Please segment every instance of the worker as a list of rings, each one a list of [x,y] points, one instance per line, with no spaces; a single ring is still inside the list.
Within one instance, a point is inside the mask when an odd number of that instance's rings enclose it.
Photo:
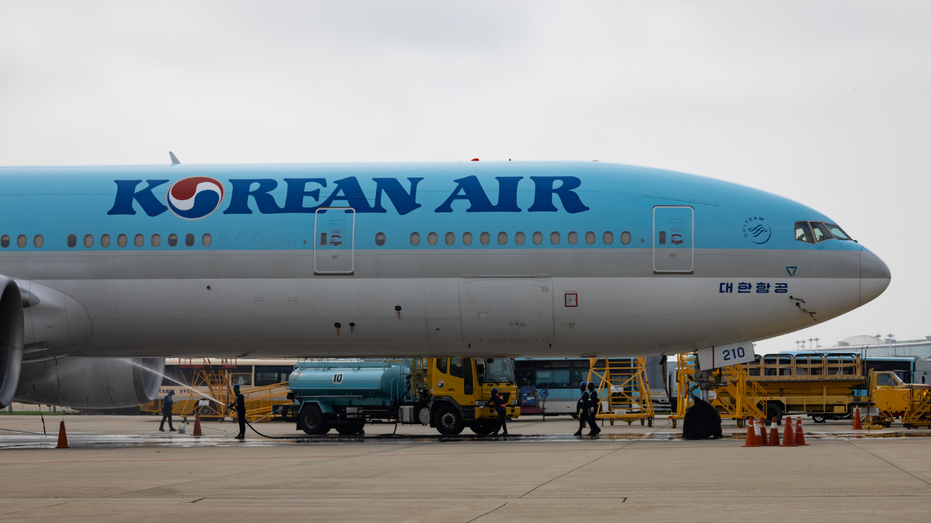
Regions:
[[[589,382],[587,388],[588,386],[588,423],[591,429],[588,435],[593,437],[598,435],[602,430],[597,425],[597,420],[596,416],[600,407],[600,403],[594,382]]]
[[[245,425],[246,421],[245,414],[246,411],[244,403],[244,396],[240,391],[240,384],[234,384],[233,391],[236,396],[233,403],[229,404],[227,408],[235,408],[237,414],[239,426],[239,434],[234,438],[239,439],[244,439],[245,433]]]
[[[493,435],[498,436],[499,431],[503,430],[503,435],[506,436],[508,435],[506,423],[506,403],[503,397],[499,393],[497,388],[493,387],[491,390],[491,396],[490,403],[497,413],[498,419],[498,423],[494,432]]]
[[[172,421],[172,411],[174,402],[173,402],[172,398],[174,394],[174,390],[172,389],[167,391],[166,395],[162,402],[162,412],[163,416],[161,420],[159,431],[164,431],[164,425],[166,420],[168,421],[169,431],[177,431],[173,428]]]
[[[586,388],[587,384],[584,381],[580,383],[580,398],[577,403],[577,412],[580,425],[578,431],[573,435],[577,436],[581,436],[586,423],[588,420],[588,398],[589,394]]]

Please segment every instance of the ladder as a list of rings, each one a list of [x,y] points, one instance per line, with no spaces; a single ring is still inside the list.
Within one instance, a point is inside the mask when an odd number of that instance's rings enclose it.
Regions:
[[[923,388],[910,387],[908,393],[908,409],[903,416],[903,425],[907,428],[915,428],[923,426],[927,427],[931,427],[931,388],[921,387]]]
[[[644,357],[635,358],[601,359],[591,357],[588,381],[596,383],[598,396],[602,401],[602,407],[595,418],[608,419],[612,426],[616,420],[626,421],[629,425],[638,418],[642,424],[653,426],[654,412],[653,403],[646,375],[646,361]],[[608,408],[603,408],[606,402]]]

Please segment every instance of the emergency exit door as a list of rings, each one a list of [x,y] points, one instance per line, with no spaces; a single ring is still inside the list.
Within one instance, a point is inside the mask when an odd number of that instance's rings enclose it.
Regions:
[[[354,230],[355,210],[351,208],[319,208],[315,210],[314,231],[314,272],[322,274],[341,274],[352,273],[354,269]]]
[[[694,209],[689,206],[655,206],[653,210],[653,264],[654,272],[685,273],[693,272],[694,266]]]

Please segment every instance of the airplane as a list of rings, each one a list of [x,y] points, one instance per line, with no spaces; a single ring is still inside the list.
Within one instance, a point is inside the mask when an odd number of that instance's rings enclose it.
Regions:
[[[14,401],[85,406],[139,405],[155,398],[165,357],[390,357],[414,356],[551,357],[630,356],[698,351],[704,369],[753,359],[752,343],[815,325],[864,305],[884,292],[892,277],[885,263],[824,214],[792,200],[736,184],[684,173],[598,162],[331,163],[252,165],[187,165],[172,156],[171,166],[1,167],[0,180],[0,407]]]

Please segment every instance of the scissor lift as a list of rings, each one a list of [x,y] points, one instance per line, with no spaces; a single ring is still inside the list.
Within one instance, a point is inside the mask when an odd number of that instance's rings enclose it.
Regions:
[[[641,424],[653,426],[654,414],[653,404],[647,379],[645,357],[633,358],[606,359],[591,358],[588,382],[596,382],[598,396],[602,401],[602,406],[607,400],[607,409],[602,408],[596,416],[597,419],[608,419],[612,426],[616,420],[626,421],[629,425],[639,419]]]

